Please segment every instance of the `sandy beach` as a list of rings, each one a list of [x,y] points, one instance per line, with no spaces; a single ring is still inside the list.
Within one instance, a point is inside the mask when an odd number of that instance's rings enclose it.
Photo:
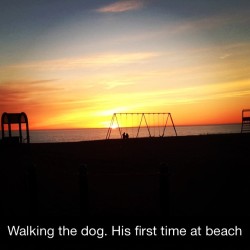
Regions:
[[[143,215],[147,216],[164,215],[174,216],[199,215],[239,215],[250,216],[250,208],[248,200],[250,191],[249,170],[250,134],[227,134],[223,135],[214,135],[135,139],[121,140],[111,140],[65,143],[6,145],[1,145],[1,188],[3,195],[1,199],[2,215],[28,215],[32,210],[37,215],[119,215]],[[79,183],[84,179],[80,173],[83,166],[87,168],[87,185]],[[87,193],[81,193],[82,188],[87,186]],[[162,200],[165,205],[162,208]],[[88,207],[87,212],[84,206]]]

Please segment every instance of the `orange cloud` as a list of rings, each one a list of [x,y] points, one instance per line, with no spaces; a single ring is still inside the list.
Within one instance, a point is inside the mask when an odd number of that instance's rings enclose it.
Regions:
[[[52,79],[52,80],[30,81],[21,81],[13,82],[9,81],[7,82],[1,83],[0,87],[0,91],[2,96],[0,100],[0,106],[8,105],[14,104],[16,107],[18,103],[19,104],[27,101],[30,100],[30,97],[34,97],[34,99],[36,99],[35,97],[37,97],[42,94],[46,94],[46,93],[60,90],[59,88],[53,87],[45,83],[50,83],[55,81],[57,80]]]
[[[57,80],[53,80],[30,81],[9,81],[1,83],[0,86],[1,97],[0,102],[0,113],[7,112],[21,112],[23,111],[32,114],[33,119],[35,117],[43,116],[46,112],[49,113],[53,107],[55,100],[55,95],[61,92],[61,89],[50,84]]]
[[[116,2],[98,9],[97,8],[97,12],[106,13],[114,13],[125,12],[133,10],[141,9],[143,6],[143,2],[138,0],[124,0],[122,1]]]
[[[81,57],[60,59],[44,61],[30,62],[19,64],[6,66],[1,69],[0,72],[4,73],[9,71],[18,70],[36,70],[40,71],[67,70],[72,70],[86,68],[106,67],[115,65],[116,66],[139,62],[144,62],[158,56],[158,54],[154,52],[140,52],[136,53],[107,53]]]

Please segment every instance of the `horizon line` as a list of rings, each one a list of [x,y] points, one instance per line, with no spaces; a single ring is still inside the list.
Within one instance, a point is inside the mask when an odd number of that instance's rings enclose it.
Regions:
[[[66,127],[68,128],[32,128],[28,130],[33,131],[38,131],[55,130],[73,130],[90,129],[109,129],[109,127],[86,127],[72,128]],[[175,123],[175,127],[184,127],[201,126],[212,126],[229,125],[241,125],[241,122],[233,122],[231,123],[218,123],[200,124],[182,124],[176,125]],[[123,126],[125,127],[120,126],[120,128],[136,128],[139,126],[132,126],[134,127],[128,126]],[[151,127],[158,127],[160,126],[156,125],[154,126],[148,126]],[[18,131],[18,129],[14,129],[11,131]],[[165,126],[165,125],[161,125],[160,127]],[[143,128],[147,126],[141,126]],[[167,125],[168,126],[172,127],[171,125]],[[115,128],[116,129],[119,127]],[[2,131],[1,129],[0,131]]]

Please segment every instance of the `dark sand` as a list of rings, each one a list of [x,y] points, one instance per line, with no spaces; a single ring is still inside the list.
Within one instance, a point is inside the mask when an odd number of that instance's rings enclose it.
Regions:
[[[213,135],[197,136],[112,140],[94,141],[73,143],[35,144],[11,145],[7,146],[1,145],[0,187],[2,192],[1,201],[2,215],[24,215],[29,214],[29,200],[27,184],[27,167],[34,164],[37,175],[37,215],[79,215],[83,212],[80,208],[79,167],[85,163],[88,171],[88,181],[89,215],[161,215],[160,202],[160,179],[159,170],[162,165],[168,172],[169,194],[164,197],[169,203],[169,211],[164,211],[164,215],[239,215],[250,216],[249,198],[250,190],[250,178],[249,174],[250,162],[250,134],[230,134],[226,135]]]

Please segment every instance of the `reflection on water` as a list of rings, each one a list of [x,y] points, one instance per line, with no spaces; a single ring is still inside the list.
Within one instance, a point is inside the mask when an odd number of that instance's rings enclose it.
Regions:
[[[83,129],[61,130],[44,130],[30,131],[31,138],[31,142],[35,143],[44,142],[73,142],[78,141],[101,140],[106,139],[107,129],[100,128],[102,129]],[[196,126],[176,126],[178,136],[197,135],[217,134],[234,133],[240,133],[241,129],[241,124],[229,124],[227,125],[218,125]],[[147,128],[141,128],[138,133],[138,128],[121,128],[121,133],[128,133],[130,138],[141,137],[158,137],[163,135],[166,136],[175,136],[174,128],[168,126],[164,132],[164,127],[151,127],[149,131]],[[118,128],[112,130],[111,134],[110,139],[120,138],[120,132]]]

